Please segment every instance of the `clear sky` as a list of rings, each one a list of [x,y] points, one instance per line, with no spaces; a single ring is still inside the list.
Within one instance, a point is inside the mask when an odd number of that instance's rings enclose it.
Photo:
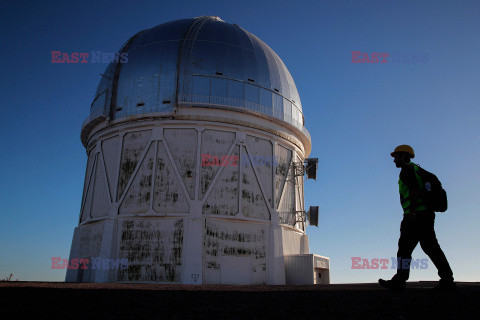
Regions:
[[[415,162],[440,177],[449,198],[449,211],[437,214],[436,223],[437,238],[451,265],[456,281],[480,281],[480,125],[480,1],[470,1],[338,1],[128,1],[3,1],[0,5],[1,24],[0,95],[0,165],[0,279],[12,274],[20,280],[64,281],[65,270],[51,270],[51,257],[68,257],[74,229],[78,221],[87,157],[80,140],[80,126],[87,116],[98,82],[107,64],[51,64],[51,51],[76,52],[116,52],[128,38],[137,32],[172,20],[207,15],[217,16],[229,23],[235,23],[262,39],[281,57],[295,80],[302,102],[307,127],[312,137],[313,148],[310,156],[319,158],[318,181],[306,181],[305,206],[316,205],[320,207],[320,227],[308,227],[311,252],[330,257],[332,283],[375,282],[379,278],[390,278],[395,270],[352,270],[351,257],[389,259],[396,255],[399,227],[402,216],[397,185],[399,169],[395,168],[390,153],[397,144],[411,144],[416,152]],[[424,56],[418,62],[352,63],[352,51],[387,53],[393,55],[413,53]],[[411,271],[411,280],[437,280],[436,270],[430,260],[427,269]],[[418,245],[412,258],[428,258]]]

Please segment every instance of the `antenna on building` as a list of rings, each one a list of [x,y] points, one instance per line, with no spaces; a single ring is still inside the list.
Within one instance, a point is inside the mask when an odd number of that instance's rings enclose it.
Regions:
[[[319,207],[317,206],[310,206],[310,208],[308,212],[307,211],[308,220],[310,225],[318,227],[318,223]]]
[[[302,176],[306,175],[308,179],[312,179],[316,180],[317,176],[318,162],[318,158],[308,158],[304,160],[304,163],[299,162],[295,162],[294,165],[295,172],[295,176]]]
[[[307,177],[307,179],[312,179],[316,180],[317,175],[318,163],[318,158],[309,158],[305,159],[305,170]]]

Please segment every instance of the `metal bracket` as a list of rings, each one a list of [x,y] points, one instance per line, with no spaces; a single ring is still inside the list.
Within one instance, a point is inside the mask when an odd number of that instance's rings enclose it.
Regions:
[[[307,219],[307,212],[306,212],[303,210],[299,211],[296,211],[295,214],[295,218],[296,218],[294,226],[298,223],[302,222],[305,223]],[[300,219],[297,218],[300,217]]]
[[[302,176],[304,176],[305,172],[305,167],[303,163],[301,162],[293,162],[293,166],[294,172],[295,177]]]

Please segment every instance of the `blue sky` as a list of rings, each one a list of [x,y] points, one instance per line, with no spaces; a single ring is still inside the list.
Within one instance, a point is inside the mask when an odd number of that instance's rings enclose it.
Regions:
[[[390,278],[395,270],[351,270],[351,257],[391,259],[396,253],[402,213],[398,196],[398,173],[389,154],[397,144],[413,145],[417,156],[414,160],[439,177],[449,197],[449,211],[437,214],[436,225],[437,238],[451,265],[456,281],[480,281],[478,246],[480,242],[480,125],[480,58],[480,3],[476,1],[432,1],[135,1],[86,1],[78,2],[56,1],[33,2],[13,1],[0,3],[2,46],[0,64],[2,72],[0,91],[1,110],[0,125],[1,174],[0,185],[0,279],[12,273],[20,280],[64,281],[65,270],[51,270],[51,256],[68,257],[74,228],[77,224],[87,158],[79,137],[81,124],[88,115],[91,102],[105,64],[51,64],[51,51],[78,52],[116,52],[127,39],[137,32],[171,20],[207,15],[218,16],[227,22],[237,24],[264,40],[283,60],[295,80],[302,102],[307,128],[311,134],[313,146],[311,157],[319,157],[318,181],[306,181],[305,206],[316,205],[320,207],[320,228],[308,227],[311,251],[331,258],[331,279],[333,283],[374,282],[380,277]],[[352,63],[352,51],[425,54],[425,62]],[[437,280],[436,269],[429,260],[428,269],[411,271],[411,280]],[[427,258],[418,245],[413,258]]]

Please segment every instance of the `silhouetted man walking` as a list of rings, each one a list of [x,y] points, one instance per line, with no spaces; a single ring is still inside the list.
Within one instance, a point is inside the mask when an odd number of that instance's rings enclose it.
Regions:
[[[391,153],[397,168],[401,168],[399,183],[400,198],[404,214],[400,229],[400,238],[398,243],[397,262],[397,272],[391,280],[387,280],[379,279],[379,282],[383,287],[397,291],[403,290],[409,277],[411,256],[419,241],[424,252],[427,254],[438,270],[438,274],[441,278],[435,289],[448,291],[457,289],[453,280],[453,273],[445,256],[437,241],[434,229],[435,212],[429,207],[425,197],[425,185],[419,173],[420,168],[409,160],[415,156],[412,146],[404,145],[400,145]]]

